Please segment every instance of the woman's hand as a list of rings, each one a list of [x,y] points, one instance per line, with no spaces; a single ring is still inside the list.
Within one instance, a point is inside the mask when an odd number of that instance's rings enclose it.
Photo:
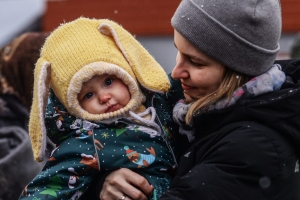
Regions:
[[[118,200],[123,199],[123,195],[126,197],[125,200],[133,199],[136,200],[148,200],[147,196],[150,196],[154,188],[148,182],[145,178],[138,174],[126,168],[122,168],[120,169],[115,171],[109,174],[104,181],[102,189],[100,193],[100,199],[103,200]]]

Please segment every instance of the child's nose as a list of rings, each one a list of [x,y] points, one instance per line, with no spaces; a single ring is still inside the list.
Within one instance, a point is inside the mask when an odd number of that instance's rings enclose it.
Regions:
[[[111,98],[109,94],[107,93],[101,93],[101,95],[100,93],[98,97],[100,102],[100,103],[104,104],[105,103]]]

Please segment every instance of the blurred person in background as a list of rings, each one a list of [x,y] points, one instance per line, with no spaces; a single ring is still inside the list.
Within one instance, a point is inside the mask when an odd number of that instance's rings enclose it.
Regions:
[[[0,200],[13,200],[17,199],[25,186],[34,176],[40,172],[44,164],[34,161],[28,131],[28,124],[29,110],[31,105],[32,97],[33,73],[35,64],[39,56],[41,47],[49,33],[29,32],[21,35],[16,38],[9,44],[3,47],[0,51],[0,189]],[[47,155],[53,148],[52,143],[48,142],[47,149]]]

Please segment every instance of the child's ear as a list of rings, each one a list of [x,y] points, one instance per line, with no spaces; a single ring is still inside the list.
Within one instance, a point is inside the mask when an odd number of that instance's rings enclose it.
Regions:
[[[32,105],[30,113],[29,126],[29,133],[33,150],[35,160],[39,161],[39,162],[43,161],[45,152],[47,135],[46,137],[46,131],[44,119],[45,119],[45,113],[49,91],[50,81],[51,68],[50,63],[42,58],[40,58],[37,63],[35,68],[34,75],[34,79],[33,100]]]
[[[131,34],[121,27],[114,22],[108,20],[100,24],[99,29],[101,33],[112,37],[122,53],[127,60],[133,71],[137,79],[142,86],[152,91],[157,92],[165,92],[169,90],[170,84],[167,75],[163,69],[147,51]]]

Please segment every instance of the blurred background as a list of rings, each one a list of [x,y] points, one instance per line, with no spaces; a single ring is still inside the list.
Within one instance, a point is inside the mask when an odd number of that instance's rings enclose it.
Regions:
[[[0,48],[6,45],[15,37],[27,31],[35,31],[50,32],[62,23],[70,21],[82,16],[92,18],[107,18],[115,21],[119,23],[136,37],[148,50],[169,74],[175,64],[176,49],[173,44],[173,30],[170,23],[170,19],[181,0],[0,0]],[[280,41],[281,49],[278,55],[278,59],[290,58],[290,51],[292,46],[295,41],[300,30],[300,0],[281,0],[282,7],[283,29],[282,36]]]

